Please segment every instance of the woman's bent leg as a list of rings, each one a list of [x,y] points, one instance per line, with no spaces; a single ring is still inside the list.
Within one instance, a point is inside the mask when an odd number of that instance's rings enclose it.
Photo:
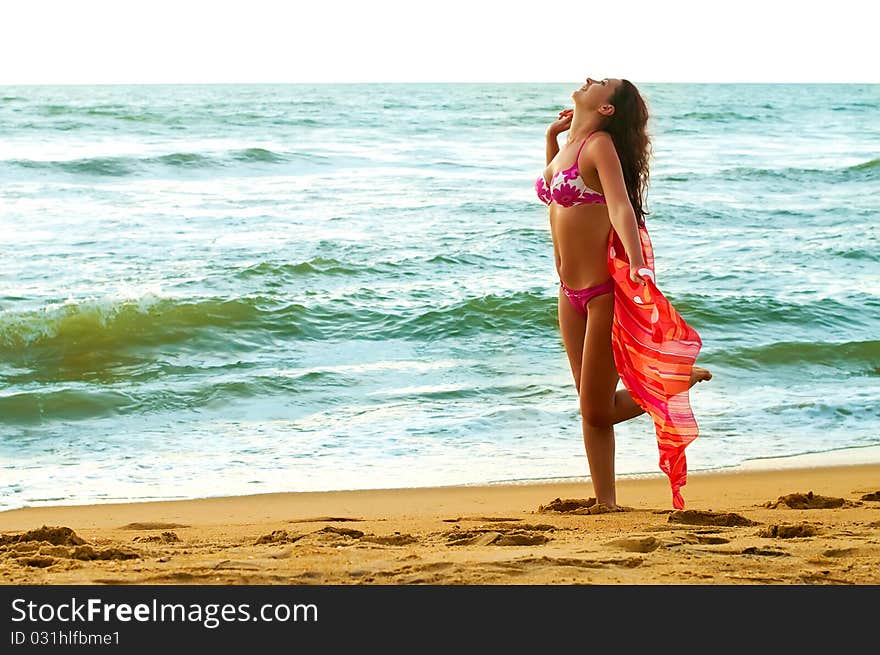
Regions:
[[[615,424],[623,422],[645,413],[645,410],[638,405],[632,397],[628,390],[622,389],[615,392],[614,403],[614,411],[613,424]]]

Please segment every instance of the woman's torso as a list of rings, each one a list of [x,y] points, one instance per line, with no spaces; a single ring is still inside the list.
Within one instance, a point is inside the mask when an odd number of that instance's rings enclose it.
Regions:
[[[584,139],[566,145],[542,172],[542,176],[535,181],[539,197],[546,203],[549,199],[549,216],[557,273],[568,287],[578,289],[602,283],[610,277],[607,265],[607,242],[611,227],[610,220],[596,169],[583,149],[585,142],[597,132],[593,132]]]

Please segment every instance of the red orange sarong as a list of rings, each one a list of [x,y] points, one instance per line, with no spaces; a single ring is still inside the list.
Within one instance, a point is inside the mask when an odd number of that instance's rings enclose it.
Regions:
[[[644,286],[629,279],[629,262],[623,245],[614,229],[610,231],[608,247],[608,267],[615,281],[615,305],[612,329],[612,345],[615,364],[622,383],[636,402],[654,421],[660,457],[659,466],[670,479],[674,508],[682,509],[685,503],[679,489],[686,484],[687,469],[685,447],[698,436],[698,427],[689,402],[690,375],[702,343],[697,331],[687,324],[656,286],[653,251],[647,228],[640,226],[639,231],[645,265],[650,271]]]

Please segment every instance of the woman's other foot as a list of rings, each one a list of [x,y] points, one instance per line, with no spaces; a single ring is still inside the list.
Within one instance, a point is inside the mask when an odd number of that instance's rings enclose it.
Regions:
[[[694,386],[698,382],[709,380],[713,377],[710,371],[701,367],[693,366],[692,368],[692,372],[690,376],[690,387]]]

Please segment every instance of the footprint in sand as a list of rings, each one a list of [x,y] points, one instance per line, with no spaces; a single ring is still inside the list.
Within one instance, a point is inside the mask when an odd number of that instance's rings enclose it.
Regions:
[[[512,533],[504,534],[498,539],[492,542],[495,546],[522,546],[541,545],[551,540],[546,535],[540,534],[529,534],[521,531],[517,531]]]
[[[218,562],[210,568],[213,570],[226,569],[255,570],[260,570],[265,568],[255,563],[237,560],[224,559]]]
[[[45,568],[54,565],[57,561],[54,557],[38,555],[36,556],[25,556],[14,558],[17,563],[24,566],[28,566],[36,568]]]
[[[655,550],[662,544],[659,540],[652,536],[644,536],[642,537],[631,537],[613,540],[605,543],[608,546],[630,552],[647,553]]]
[[[858,548],[839,548],[826,550],[822,553],[822,557],[833,558],[848,557],[856,555],[860,552]]]
[[[121,560],[140,559],[140,555],[135,552],[113,547],[97,549],[90,545],[84,544],[70,548],[63,546],[46,546],[40,549],[39,553],[20,556],[13,556],[13,560],[23,565],[39,567],[48,567],[63,559],[87,561],[94,560]]]
[[[733,513],[723,513],[710,511],[692,510],[676,510],[669,514],[668,522],[692,525],[726,526],[733,527],[759,525],[759,523],[746,518],[739,514]]]
[[[803,493],[794,493],[782,496],[775,501],[769,501],[762,506],[772,509],[784,508],[797,509],[828,509],[846,507],[852,507],[857,504],[841,497],[832,497],[817,495],[811,491],[805,494]]]
[[[564,500],[558,497],[546,505],[539,505],[538,512],[543,513],[551,512],[566,513],[582,509],[587,509],[597,504],[596,499],[592,497],[584,499],[578,499],[572,498]]]
[[[154,535],[138,536],[134,537],[132,541],[142,543],[175,543],[181,541],[176,533],[169,531],[161,532],[161,535]]]
[[[595,560],[565,557],[557,557],[544,556],[540,557],[528,557],[516,560],[515,563],[521,566],[525,569],[531,569],[536,565],[543,567],[547,566],[558,567],[571,567],[589,569],[593,569],[606,568],[610,566],[616,566],[626,568],[634,568],[639,566],[644,562],[643,558],[635,556],[620,559],[612,558]]]
[[[418,542],[418,539],[412,535],[407,533],[396,533],[392,535],[366,535],[361,538],[360,541],[374,543],[381,545],[400,546],[407,545]]]
[[[283,544],[296,542],[304,536],[303,534],[299,534],[291,533],[285,530],[275,530],[270,533],[260,536],[254,543],[254,545],[269,544]]]
[[[790,554],[782,550],[752,546],[743,549],[739,554],[748,555],[752,555],[776,557],[789,556]]]
[[[100,548],[95,548],[89,545],[81,545],[75,547],[70,554],[70,558],[82,560],[116,560],[139,559],[140,555],[136,552],[131,551],[114,547]]]
[[[718,545],[728,543],[731,541],[726,538],[718,536],[693,533],[688,533],[683,536],[684,543],[693,544]]]
[[[307,544],[332,547],[339,546],[348,546],[356,543],[365,535],[363,531],[333,526],[326,526],[320,529],[299,535],[289,533],[286,538],[283,530],[273,531],[263,543],[298,542],[298,545]],[[271,537],[278,533],[274,539]]]
[[[488,545],[507,546],[540,545],[548,542],[551,539],[542,533],[519,529],[507,531],[487,530],[457,530],[445,533],[448,546],[484,546]]]
[[[320,533],[324,533],[335,534],[352,538],[359,539],[364,536],[365,533],[359,530],[343,528],[338,528],[334,526],[327,526],[315,532]]]
[[[359,530],[327,526],[307,534],[292,533],[285,530],[276,530],[260,537],[255,541],[253,545],[268,544],[287,544],[296,542],[308,536],[323,542],[329,541],[336,545],[338,537],[389,546],[399,546],[417,543],[418,539],[411,534],[398,532],[388,535],[380,535],[366,534]]]
[[[821,530],[816,526],[806,523],[793,525],[773,524],[759,531],[756,536],[768,538],[789,539],[789,538],[812,537],[821,533]]]
[[[586,499],[565,499],[557,498],[546,505],[539,505],[538,513],[563,513],[575,515],[592,515],[617,512],[631,511],[631,508],[619,506],[613,508],[601,503],[597,503],[595,498],[591,497]]]

